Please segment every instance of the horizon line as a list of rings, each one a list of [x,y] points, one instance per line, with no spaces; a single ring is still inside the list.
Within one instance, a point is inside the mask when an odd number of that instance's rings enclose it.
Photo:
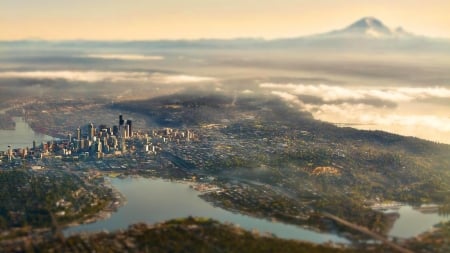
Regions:
[[[62,39],[40,38],[26,38],[4,39],[0,39],[0,42],[66,42],[72,42],[76,41],[83,42],[169,42],[186,41],[190,42],[205,41],[227,41],[244,40],[265,41],[267,42],[272,41],[288,39],[293,39],[310,38],[315,36],[327,34],[329,32],[324,33],[315,33],[306,35],[271,37],[256,36],[252,37],[237,36],[235,37],[207,37],[185,38],[131,38],[127,39],[117,38],[107,38],[103,39],[95,38],[68,38]],[[419,38],[439,40],[450,40],[450,36],[437,36],[421,35],[413,34],[414,38]],[[380,40],[389,39],[391,38],[371,38],[375,40]],[[337,31],[339,30],[331,30],[330,32]]]
[[[330,29],[326,31],[320,31],[303,34],[280,36],[273,36],[275,37],[261,35],[251,36],[236,36],[224,37],[220,36],[204,37],[176,37],[172,38],[168,37],[152,38],[79,38],[42,38],[38,36],[34,36],[18,38],[4,39],[0,38],[0,42],[36,41],[37,42],[41,41],[56,42],[80,41],[91,42],[137,42],[164,41],[168,42],[179,41],[205,41],[209,40],[214,41],[214,40],[221,41],[246,40],[272,41],[277,40],[306,38],[323,35],[344,30],[365,19],[373,19],[379,22],[388,29],[392,31],[396,28],[403,28],[403,26],[392,27],[387,25],[380,19],[374,16],[364,16],[349,24],[340,28]],[[418,34],[412,31],[405,30],[415,37],[422,38],[442,40],[442,39],[446,40],[450,39],[450,35],[434,35]],[[378,39],[386,39],[384,38],[375,38]]]

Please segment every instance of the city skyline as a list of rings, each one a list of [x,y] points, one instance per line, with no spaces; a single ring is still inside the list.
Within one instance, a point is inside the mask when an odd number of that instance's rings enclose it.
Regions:
[[[442,0],[428,1],[426,5],[416,0],[410,1],[402,0],[394,2],[385,0],[375,2],[349,0],[336,2],[327,0],[313,1],[276,1],[271,0],[259,1],[250,0],[242,1],[233,0],[229,1],[215,0],[203,1],[199,3],[173,0],[161,2],[151,1],[135,1],[131,4],[124,1],[106,1],[102,0],[66,2],[47,0],[36,2],[26,2],[21,0],[3,2],[0,7],[0,40],[40,39],[51,40],[70,40],[77,39],[100,40],[142,40],[167,39],[235,38],[251,37],[268,39],[311,35],[345,27],[359,18],[367,16],[376,17],[391,27],[401,26],[416,34],[434,37],[450,37],[450,21],[447,17],[447,12],[450,8],[450,2]]]

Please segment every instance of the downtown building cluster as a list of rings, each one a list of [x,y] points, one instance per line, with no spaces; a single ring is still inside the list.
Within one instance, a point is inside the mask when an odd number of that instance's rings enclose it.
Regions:
[[[76,136],[68,135],[66,144],[63,148],[63,155],[79,154],[83,156],[94,156],[101,159],[105,153],[107,154],[121,152],[125,152],[127,148],[126,140],[133,137],[132,120],[127,120],[126,123],[121,114],[119,117],[118,125],[114,125],[112,128],[105,125],[100,125],[96,128],[93,123],[88,124],[84,132],[79,126],[76,131]]]
[[[41,159],[47,156],[64,158],[76,160],[89,158],[100,159],[106,156],[120,155],[132,152],[137,152],[141,154],[155,154],[163,149],[163,146],[170,143],[185,143],[198,138],[192,131],[168,128],[156,129],[147,132],[137,131],[133,131],[133,120],[124,120],[122,115],[119,115],[118,124],[111,127],[101,123],[97,128],[92,122],[80,128],[79,126],[73,133],[68,134],[66,138],[44,142],[39,144],[33,141],[32,148],[19,148],[13,149],[9,146],[7,151],[0,151],[0,163],[6,160],[10,162],[22,159]]]
[[[122,114],[119,117],[118,125],[114,125],[112,128],[105,125],[100,125],[96,128],[93,123],[91,123],[84,127],[78,127],[74,134],[68,134],[66,139],[54,140],[38,144],[34,140],[31,149],[29,147],[13,149],[9,145],[7,151],[0,152],[0,156],[7,157],[8,162],[18,158],[43,158],[46,154],[51,154],[63,157],[70,156],[76,158],[84,158],[91,157],[102,158],[104,154],[113,154],[124,153],[127,149],[126,140],[132,138],[133,136],[132,120],[124,120]]]

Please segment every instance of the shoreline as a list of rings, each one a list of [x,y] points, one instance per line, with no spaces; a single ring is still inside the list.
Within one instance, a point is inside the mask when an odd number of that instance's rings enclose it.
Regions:
[[[109,179],[107,184],[108,188],[112,190],[113,197],[105,206],[102,210],[96,213],[91,216],[86,218],[79,221],[75,221],[65,225],[64,224],[63,231],[69,228],[79,226],[85,224],[95,223],[96,222],[107,219],[120,208],[127,204],[127,200],[125,196],[117,189],[111,184],[110,180]],[[107,176],[103,176],[104,178]]]

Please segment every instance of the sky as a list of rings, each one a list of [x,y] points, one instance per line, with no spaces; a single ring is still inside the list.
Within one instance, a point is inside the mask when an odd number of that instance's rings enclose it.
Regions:
[[[266,38],[293,37],[325,32],[345,27],[361,17],[370,16],[378,18],[391,27],[401,26],[416,34],[438,37],[450,37],[450,1],[446,0],[375,0],[261,0],[108,0],[0,0],[0,40],[35,39],[61,40],[76,39],[115,40],[172,39],[223,38],[249,37]]]

